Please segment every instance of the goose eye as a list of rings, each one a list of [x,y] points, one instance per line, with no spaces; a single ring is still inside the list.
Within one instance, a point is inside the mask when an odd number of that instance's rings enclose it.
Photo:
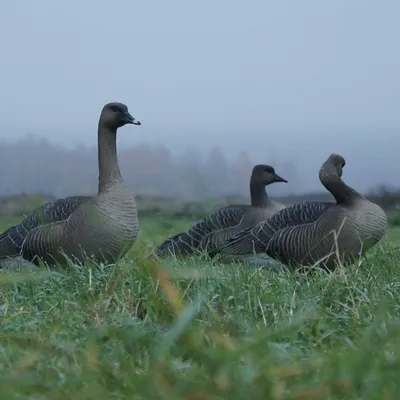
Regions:
[[[111,109],[113,112],[117,112],[119,110],[115,107],[111,107]]]

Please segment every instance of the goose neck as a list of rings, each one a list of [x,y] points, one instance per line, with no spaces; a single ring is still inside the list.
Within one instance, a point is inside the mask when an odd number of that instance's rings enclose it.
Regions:
[[[261,182],[256,182],[258,181],[251,180],[250,183],[250,189],[251,205],[254,207],[265,207],[268,203],[269,199],[265,189],[265,185]]]
[[[332,174],[326,174],[321,177],[321,182],[326,189],[333,195],[338,204],[351,204],[362,196],[355,190],[346,184],[339,176]]]
[[[115,184],[123,183],[118,163],[116,147],[116,140],[117,130],[103,125],[100,120],[98,131],[98,151],[99,173],[99,188],[98,186],[99,193],[105,191]]]

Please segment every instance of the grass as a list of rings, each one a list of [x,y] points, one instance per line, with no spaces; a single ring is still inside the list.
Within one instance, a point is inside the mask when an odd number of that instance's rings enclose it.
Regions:
[[[190,221],[151,221],[142,219],[142,233],[129,256],[116,266],[86,265],[82,272],[72,269],[56,273],[43,270],[19,273],[3,271],[0,277],[0,393],[3,399],[196,399],[373,399],[400,399],[400,278],[398,242],[400,231],[392,229],[384,240],[372,250],[361,264],[331,275],[320,273],[308,277],[298,274],[274,275],[267,271],[230,265],[214,265],[208,260],[199,258],[186,262],[167,261],[161,266],[144,258],[144,254],[156,243],[189,225]],[[3,225],[17,222],[8,220]]]

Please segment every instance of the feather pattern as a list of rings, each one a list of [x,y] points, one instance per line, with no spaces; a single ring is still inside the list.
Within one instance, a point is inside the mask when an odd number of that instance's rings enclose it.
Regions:
[[[273,235],[267,245],[266,254],[287,265],[298,266],[311,266],[319,263],[327,269],[332,270],[339,264],[345,265],[353,262],[380,241],[386,231],[387,221],[385,212],[377,205],[365,199],[361,200],[350,208],[346,208],[335,205],[326,210],[314,223],[288,227],[280,230]]]
[[[192,255],[200,251],[212,251],[213,248],[217,247],[234,233],[242,223],[246,215],[250,219],[254,214],[249,215],[244,211],[251,210],[251,206],[241,205],[226,207],[215,212],[198,222],[187,231],[173,236],[165,241],[154,249],[154,254],[160,256],[168,253],[178,255],[185,256]]]
[[[183,232],[176,234],[167,239],[161,244],[154,249],[153,254],[157,256],[168,255],[166,254],[172,255],[189,256],[193,254],[195,250],[195,244],[193,240],[187,232]]]
[[[273,182],[286,181],[278,176],[271,166],[257,165],[253,168],[250,183],[251,205],[235,205],[224,207],[220,209],[194,224],[187,232],[178,233],[163,242],[153,250],[153,254],[159,257],[167,255],[189,256],[199,252],[205,252],[212,254],[221,246],[233,235],[249,226],[253,226],[258,222],[267,219],[274,214],[285,207],[284,205],[269,199],[265,190],[265,186]]]
[[[75,209],[86,200],[91,198],[88,196],[74,196],[63,199],[59,199],[55,201],[49,202],[41,206],[34,210],[29,214],[18,224],[9,228],[0,234],[0,253],[1,257],[15,257],[21,254],[22,249],[22,245],[30,231],[41,226],[56,222],[62,221],[68,218]]]
[[[382,238],[386,230],[387,222],[386,214],[378,205],[373,203],[342,181],[342,170],[345,164],[344,158],[333,153],[322,166],[319,175],[321,182],[325,187],[336,198],[336,203],[326,203],[308,202],[288,207],[276,214],[268,220],[246,229],[231,237],[219,251],[240,256],[259,254],[265,254],[286,265],[292,267],[311,266],[321,262],[323,267],[332,270],[339,264],[345,265],[352,262],[371,248]]]
[[[250,226],[243,230],[238,232],[230,237],[223,246],[219,249],[221,252],[228,253],[232,255],[240,255],[265,252],[267,248],[267,244],[276,232],[288,227],[312,223],[319,218],[326,210],[334,204],[329,202],[305,202],[284,208],[268,219],[259,223],[254,226]]]
[[[85,201],[65,220],[40,226],[30,231],[22,245],[22,256],[30,261],[34,256],[49,264],[64,263],[64,253],[75,262],[80,263],[87,257],[91,257],[97,260],[108,262],[114,262],[125,254],[132,244],[138,233],[138,225],[136,207],[128,190],[122,187],[115,192],[111,190]]]

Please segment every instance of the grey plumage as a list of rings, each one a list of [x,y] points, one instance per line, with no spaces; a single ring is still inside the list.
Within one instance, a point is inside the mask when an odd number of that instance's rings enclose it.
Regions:
[[[26,260],[38,263],[38,258],[51,265],[56,263],[65,264],[64,254],[75,262],[82,263],[86,255],[100,261],[113,262],[119,257],[124,255],[133,244],[138,234],[138,222],[135,198],[132,192],[125,187],[119,169],[116,151],[116,137],[117,129],[127,124],[141,125],[129,113],[126,105],[119,103],[110,103],[104,106],[100,116],[98,128],[99,182],[98,195],[93,197],[78,196],[61,199],[44,205],[35,210],[19,224],[8,229],[0,235],[0,258],[21,256]]]
[[[201,239],[196,240],[187,232],[181,232],[172,236],[166,240],[158,246],[153,250],[153,254],[159,257],[170,255],[180,256],[185,257],[193,255],[196,250],[196,247],[200,247]]]
[[[288,207],[280,211],[268,220],[246,229],[231,237],[219,252],[233,254],[243,258],[266,254],[288,266],[297,267],[315,265],[319,260],[324,267],[331,270],[335,268],[339,263],[343,265],[353,262],[359,255],[363,254],[379,242],[385,232],[387,224],[386,214],[381,208],[344,183],[341,178],[345,160],[339,155],[333,153],[322,166],[319,172],[320,181],[324,186],[336,198],[336,203],[329,203],[307,202]]]
[[[289,206],[281,210],[269,219],[247,228],[237,233],[228,239],[225,245],[221,246],[219,250],[221,252],[239,256],[254,253],[259,254],[267,251],[269,241],[276,232],[289,227],[307,224],[314,222],[330,207],[335,203],[327,202],[304,202],[291,206]]]
[[[269,199],[264,187],[274,182],[287,182],[286,180],[277,175],[271,166],[261,165],[257,165],[253,168],[250,180],[250,185],[251,205],[233,205],[222,208],[199,221],[186,232],[182,232],[175,235],[165,241],[154,249],[153,254],[159,257],[167,255],[179,255],[184,257],[192,255],[197,252],[212,252],[224,243],[230,237],[237,232],[245,228],[269,217],[286,206]]]
[[[68,218],[71,213],[83,202],[91,198],[88,196],[74,196],[63,199],[59,199],[55,201],[49,202],[35,209],[18,224],[9,228],[0,234],[0,253],[1,257],[16,257],[21,255],[22,245],[28,233],[32,230],[42,225],[46,225],[50,223],[62,221]]]

